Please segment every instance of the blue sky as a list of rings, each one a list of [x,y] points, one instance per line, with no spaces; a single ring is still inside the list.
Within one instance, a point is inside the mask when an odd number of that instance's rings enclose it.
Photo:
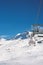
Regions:
[[[38,19],[39,17],[38,21],[36,20],[37,18],[38,9],[40,5],[40,0],[0,0],[0,35],[4,35],[13,36],[14,34],[14,37],[17,33],[25,31],[30,30],[31,25],[35,23],[39,23],[43,24],[43,0],[42,1],[39,15]]]

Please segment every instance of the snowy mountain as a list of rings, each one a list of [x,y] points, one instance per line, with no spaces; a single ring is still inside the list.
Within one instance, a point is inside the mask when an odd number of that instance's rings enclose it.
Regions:
[[[5,38],[0,39],[0,65],[43,65],[43,34],[35,34],[34,37],[31,38],[31,36],[32,32],[22,32],[24,33],[20,33],[15,36],[15,39],[9,39],[11,40],[3,39]],[[35,46],[34,44],[35,42]],[[33,42],[34,42],[34,43],[33,44]]]
[[[27,30],[26,32],[20,33],[15,36],[15,39],[19,39],[19,38],[23,39],[27,39],[29,36],[29,32]]]

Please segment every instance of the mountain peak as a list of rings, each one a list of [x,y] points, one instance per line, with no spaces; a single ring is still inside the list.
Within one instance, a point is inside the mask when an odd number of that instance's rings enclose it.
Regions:
[[[18,33],[15,37],[15,39],[20,39],[18,38],[23,39],[27,39],[29,36],[29,31],[26,31],[22,33]]]

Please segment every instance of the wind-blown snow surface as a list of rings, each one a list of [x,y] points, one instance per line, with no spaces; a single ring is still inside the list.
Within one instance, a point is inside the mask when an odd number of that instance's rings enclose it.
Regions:
[[[36,41],[36,46],[33,45],[29,46],[28,42],[29,44],[29,38],[27,39],[22,39],[24,40],[20,39],[14,40],[15,39],[12,40],[0,39],[0,65],[43,65],[43,42],[40,44],[39,45]]]

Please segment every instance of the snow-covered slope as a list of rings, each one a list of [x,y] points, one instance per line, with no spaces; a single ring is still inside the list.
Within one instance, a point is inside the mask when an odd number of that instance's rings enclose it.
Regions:
[[[21,35],[19,38],[15,39],[7,40],[2,38],[1,40],[0,38],[0,65],[43,65],[43,36],[41,39],[37,36],[39,35],[36,35],[32,38],[35,42],[35,47],[32,43],[29,47],[30,36],[29,38],[28,36],[31,35],[32,32],[29,32],[28,35],[26,33],[25,35],[28,37],[24,39],[24,33],[23,35],[22,35],[23,39],[21,39]],[[38,42],[38,41],[42,41],[41,44],[39,43]],[[16,35],[16,37],[20,35],[22,34],[17,34],[19,35]]]

